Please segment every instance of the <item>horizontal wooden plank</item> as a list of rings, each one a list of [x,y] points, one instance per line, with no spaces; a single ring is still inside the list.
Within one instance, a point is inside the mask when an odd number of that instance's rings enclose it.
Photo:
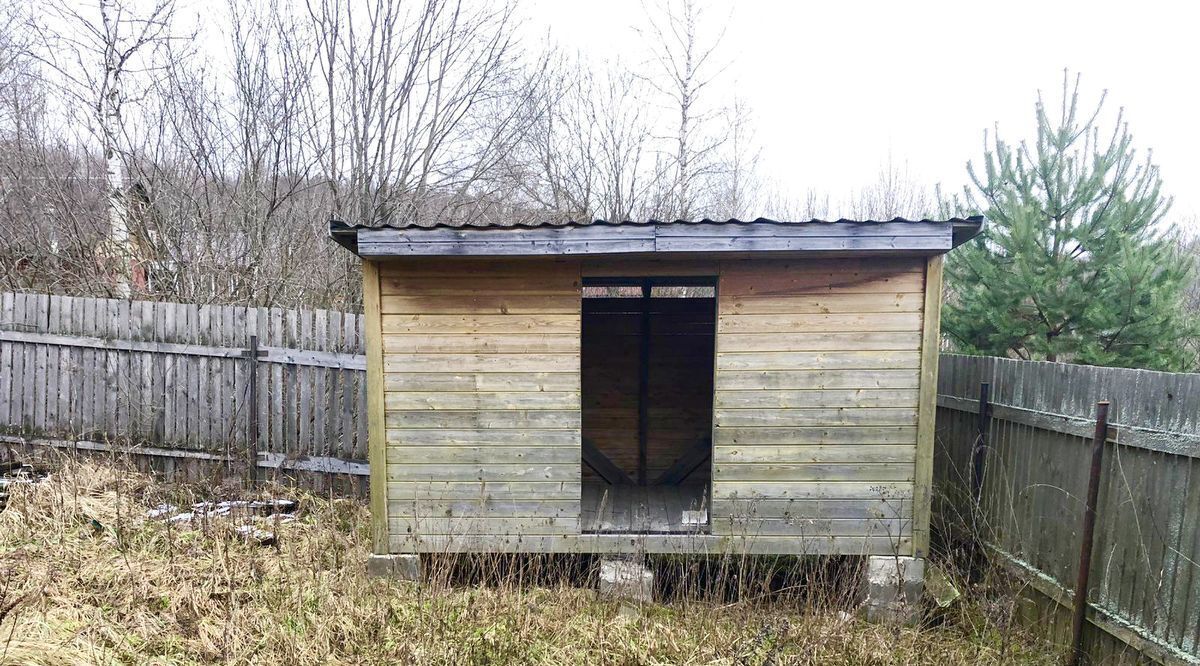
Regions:
[[[713,474],[714,481],[727,482],[737,481],[800,482],[825,481],[897,481],[912,482],[915,472],[915,463],[851,463],[847,462],[825,463],[799,463],[771,462],[767,463],[719,463],[714,465]]]
[[[916,446],[916,425],[902,426],[835,426],[828,423],[809,427],[719,427],[714,430],[715,443],[720,446],[767,446],[790,445],[831,444],[862,445],[890,444]]]
[[[74,451],[87,451],[111,453],[118,455],[130,455],[187,459],[226,462],[234,462],[236,459],[221,453],[183,449],[153,447],[140,445],[126,446],[114,443],[85,440],[68,440],[52,438],[7,434],[0,434],[0,443],[22,446],[39,446]]]
[[[746,314],[806,314],[919,312],[923,307],[923,295],[915,292],[901,293],[853,293],[831,294],[750,295],[721,297],[718,309],[719,314],[725,315]]]
[[[381,297],[381,312],[386,315],[407,314],[574,314],[581,310],[581,298],[579,292],[545,295],[534,294],[498,295],[490,293],[486,283],[481,283],[473,295],[449,296],[421,296],[405,294]]]
[[[750,500],[762,498],[777,499],[862,499],[889,500],[913,499],[913,484],[902,482],[812,482],[805,483],[787,482],[725,482],[714,480],[712,493],[714,499],[735,499]]]
[[[428,518],[396,516],[389,515],[388,523],[391,534],[468,535],[487,534],[538,535],[569,534],[577,533],[581,530],[578,516],[504,517]]]
[[[641,257],[583,257],[581,271],[584,277],[598,278],[611,277],[692,277],[701,276],[716,277],[719,272],[719,262],[713,260],[673,258]]]
[[[539,464],[535,463],[507,464],[444,464],[435,462],[420,464],[389,462],[387,470],[388,481],[423,481],[486,482],[555,481],[570,482],[579,480],[581,471],[578,463],[564,464]],[[389,448],[389,456],[393,452]]]
[[[381,278],[381,295],[385,297],[401,295],[422,297],[437,296],[459,296],[480,294],[481,282],[486,283],[488,295],[520,295],[524,296],[574,294],[578,296],[582,282],[577,273],[571,274],[558,269],[543,270],[533,266],[520,271],[486,272],[481,273],[472,267],[464,267],[465,274],[457,274],[418,272],[384,274]]]
[[[866,445],[856,443],[839,445],[806,445],[714,446],[713,459],[716,464],[737,463],[901,463],[911,465],[915,460],[915,448],[913,444],[890,445],[886,444]]]
[[[263,362],[291,365],[353,370],[366,370],[366,356],[362,354],[353,354],[293,349],[267,346],[259,346],[260,355],[259,360]]]
[[[528,465],[563,464],[580,465],[580,450],[578,446],[528,446],[524,447],[504,446],[399,446],[388,446],[386,456],[388,464],[460,464],[483,465],[521,464]]]
[[[579,500],[581,494],[581,483],[578,479],[567,481],[440,481],[389,481],[387,485],[389,501],[405,501],[416,500],[432,502],[458,500],[490,502],[495,501],[517,501]]]
[[[911,535],[912,527],[912,519],[851,518],[847,519],[813,518],[793,518],[727,517],[714,515],[712,521],[712,531],[717,534],[771,535],[787,535],[804,536],[809,535],[832,536],[882,536],[894,537]]]
[[[859,369],[918,369],[920,365],[920,352],[914,351],[829,351],[807,352],[756,352],[718,353],[716,360],[718,372],[729,370],[737,371],[750,370],[800,370],[809,369],[832,370]]]
[[[580,394],[576,392],[508,392],[490,393],[468,392],[385,392],[385,406],[387,410],[441,410],[445,411],[466,410],[580,410]]]
[[[65,335],[35,332],[0,330],[0,341],[18,344],[33,344],[106,350],[231,359],[246,358],[250,350],[242,347],[225,347],[138,340],[111,339],[88,336]],[[365,370],[365,355],[354,354],[306,350],[272,346],[260,346],[259,362],[341,369]]]
[[[713,556],[728,555],[877,555],[912,554],[911,538],[904,536],[897,538],[884,537],[778,536],[756,535],[656,535],[588,534],[551,536],[539,535],[418,535],[410,536],[394,534],[389,539],[390,550],[397,553],[412,552],[444,553],[471,552],[518,553],[537,553],[684,554],[695,553]]]
[[[265,469],[277,469],[362,476],[369,476],[370,467],[368,462],[364,460],[349,460],[327,456],[303,456],[292,458],[281,452],[260,452],[258,454],[257,467]]]
[[[522,429],[577,430],[581,427],[579,410],[463,411],[418,411],[405,410],[385,412],[386,428],[409,428],[416,429],[429,428],[463,430],[468,429]]]
[[[412,314],[408,315],[382,315],[382,329],[384,334],[476,334],[480,333],[501,334],[541,333],[546,334],[580,334],[581,318],[578,314],[480,314],[475,315],[453,314]]]
[[[464,354],[515,353],[523,354],[538,353],[578,353],[580,349],[580,334],[520,334],[464,335],[445,334],[437,335],[410,335],[390,334],[383,336],[383,347],[385,354],[390,353],[444,354],[449,353]]]
[[[718,409],[714,411],[714,422],[719,427],[783,427],[812,426],[825,427],[841,425],[858,426],[916,425],[917,413],[916,408],[814,408],[810,409]]]
[[[802,390],[717,391],[714,398],[714,407],[729,409],[762,409],[833,407],[917,407],[918,389],[812,389]]]
[[[715,374],[715,387],[717,391],[751,390],[810,389],[910,389],[919,388],[919,373],[912,369],[891,370],[788,370],[742,371],[725,370]]]
[[[417,372],[479,373],[495,372],[502,373],[525,372],[579,372],[580,358],[578,354],[429,354],[404,354],[390,353],[384,355],[384,373]]]
[[[861,519],[877,518],[894,519],[907,519],[913,516],[912,500],[855,499],[828,500],[788,499],[781,500],[771,499],[717,499],[712,502],[710,512],[715,517],[737,518],[750,517],[762,518]]]
[[[768,285],[773,278],[786,279],[794,276],[814,274],[827,275],[857,275],[866,273],[892,275],[906,273],[924,274],[925,258],[909,256],[890,257],[876,256],[844,257],[776,257],[759,255],[740,258],[722,258],[721,263],[721,276],[739,280],[749,280]]]
[[[388,502],[388,515],[392,517],[417,518],[445,518],[499,516],[522,517],[569,517],[578,516],[580,512],[580,502],[578,498],[571,500],[508,500],[486,499],[464,500],[441,500],[433,501],[420,498],[412,500],[393,500]]]
[[[719,346],[721,352],[825,351],[914,351],[919,350],[921,334],[919,330],[907,331],[879,332],[872,331],[848,332],[745,333],[723,333],[720,339]]]
[[[678,315],[687,314],[699,319],[711,320],[716,310],[716,299],[709,297],[653,297],[649,299],[638,297],[623,298],[613,297],[591,297],[583,299],[583,313],[585,321],[592,321],[607,317],[617,317],[622,315],[639,316],[643,311],[656,315]]]
[[[890,294],[923,292],[924,280],[923,262],[916,264],[908,260],[901,264],[879,258],[880,266],[837,267],[808,267],[804,264],[771,264],[751,265],[740,270],[727,264],[723,267],[719,291],[722,300],[744,297],[765,296],[793,297],[800,294],[819,294],[868,293]]]
[[[550,430],[444,429],[411,429],[387,428],[386,433],[387,446],[463,446],[502,447],[563,446],[578,447],[580,442],[580,430]]]
[[[922,319],[921,313],[875,313],[871,314],[800,314],[783,317],[778,315],[758,314],[722,315],[718,317],[718,334],[737,333],[792,333],[882,331],[920,331]]]
[[[534,392],[538,391],[561,392],[579,392],[581,385],[580,373],[574,372],[466,373],[458,372],[394,372],[384,374],[385,391],[452,392]]]

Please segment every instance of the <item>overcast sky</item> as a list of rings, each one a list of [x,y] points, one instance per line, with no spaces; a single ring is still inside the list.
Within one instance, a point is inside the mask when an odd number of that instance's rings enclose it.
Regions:
[[[997,124],[1009,140],[1032,136],[1036,91],[1041,88],[1049,101],[1059,100],[1064,66],[1083,74],[1084,99],[1091,104],[1108,88],[1108,108],[1124,107],[1137,147],[1152,150],[1168,192],[1176,198],[1172,216],[1200,233],[1200,63],[1200,4],[1193,2],[913,2],[804,2],[712,0],[709,17],[728,25],[722,46],[729,64],[713,93],[728,98],[735,90],[753,106],[758,141],[763,145],[761,174],[798,196],[811,189],[840,198],[873,181],[887,160],[907,168],[912,179],[957,190],[966,182],[965,162],[982,156],[983,130]],[[522,4],[531,34],[549,33],[556,42],[598,60],[645,58],[645,49],[633,27],[644,20],[641,0],[589,2],[529,0]]]

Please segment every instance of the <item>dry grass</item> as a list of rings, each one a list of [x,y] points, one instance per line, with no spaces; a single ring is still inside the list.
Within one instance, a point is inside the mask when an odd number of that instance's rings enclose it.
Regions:
[[[191,501],[188,488],[164,486],[115,465],[63,462],[48,482],[17,489],[0,517],[0,664],[149,663],[314,663],[705,664],[912,664],[1057,663],[1052,653],[999,620],[1001,603],[969,600],[922,629],[893,629],[853,620],[850,596],[841,592],[813,594],[813,588],[837,589],[835,584],[807,585],[839,567],[798,567],[802,573],[779,585],[780,563],[747,571],[744,561],[711,576],[704,590],[676,590],[671,603],[632,608],[597,597],[564,561],[551,558],[481,558],[442,572],[427,586],[368,578],[365,573],[368,516],[362,502],[301,495],[301,520],[278,527],[278,547],[251,546],[234,534],[230,524],[215,520],[191,530],[143,517],[147,508],[163,501]],[[697,570],[696,563],[666,562],[685,573]]]

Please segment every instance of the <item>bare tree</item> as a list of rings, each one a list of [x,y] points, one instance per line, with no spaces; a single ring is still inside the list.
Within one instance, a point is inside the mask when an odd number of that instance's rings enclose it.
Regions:
[[[939,206],[934,192],[910,176],[907,165],[896,164],[889,155],[888,161],[880,167],[875,182],[865,186],[850,195],[847,205],[847,216],[856,219],[867,219],[884,220],[900,217],[919,219],[937,216]]]
[[[337,212],[357,221],[400,216],[405,219],[458,214],[463,199],[469,200],[496,157],[496,150],[522,129],[513,115],[483,117],[483,109],[497,109],[491,102],[516,95],[523,84],[511,4],[467,5],[459,1],[427,0],[414,5],[398,0],[373,0],[364,7],[335,0],[307,0],[306,7],[319,58],[319,78],[313,83],[314,109],[326,134],[316,137]]]
[[[639,98],[646,93],[644,81],[619,63],[600,69],[579,58],[567,62],[558,58],[545,80],[545,93],[530,96],[523,123],[528,128],[507,158],[507,173],[522,195],[546,215],[571,218],[631,219],[645,214],[651,180],[646,164],[652,138],[649,115],[643,105],[625,103],[628,98]]]
[[[90,11],[64,0],[58,0],[44,5],[44,14],[34,23],[42,48],[35,52],[40,60],[54,72],[61,91],[90,112],[88,127],[99,142],[106,166],[108,209],[108,243],[102,250],[114,264],[114,287],[118,295],[129,296],[136,254],[129,236],[127,201],[129,184],[127,174],[128,153],[122,143],[130,128],[126,127],[125,108],[130,99],[128,78],[161,69],[154,56],[171,40],[175,9],[175,0],[157,0],[143,11],[127,0],[102,0]]]
[[[736,96],[731,105],[724,110],[722,120],[728,134],[719,178],[715,188],[716,198],[712,205],[713,215],[725,218],[741,218],[753,216],[758,212],[760,184],[757,179],[757,170],[761,150],[756,142],[750,105],[742,98]]]
[[[642,36],[649,45],[658,74],[646,77],[654,89],[669,101],[671,111],[676,117],[670,163],[665,165],[673,183],[669,199],[661,202],[664,214],[686,219],[696,213],[705,194],[705,180],[720,172],[718,154],[727,139],[724,133],[711,131],[712,121],[719,116],[719,108],[707,102],[705,92],[725,68],[715,59],[725,31],[721,30],[710,37],[706,34],[703,8],[697,0],[664,0],[655,7],[644,7],[647,27]]]

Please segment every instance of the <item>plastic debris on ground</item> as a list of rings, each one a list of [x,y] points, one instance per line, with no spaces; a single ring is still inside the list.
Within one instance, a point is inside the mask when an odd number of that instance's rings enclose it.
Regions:
[[[40,483],[49,477],[48,473],[38,469],[27,463],[16,461],[0,461],[0,511],[6,507],[9,495],[9,488],[18,485]]]
[[[174,524],[185,524],[192,525],[214,519],[235,519],[241,522],[233,529],[239,536],[249,542],[259,545],[273,545],[277,539],[275,533],[263,527],[293,522],[296,518],[295,512],[297,505],[294,500],[282,499],[261,500],[231,500],[216,502],[199,502],[183,508],[170,504],[161,504],[148,510],[145,516],[150,519],[161,520]]]

